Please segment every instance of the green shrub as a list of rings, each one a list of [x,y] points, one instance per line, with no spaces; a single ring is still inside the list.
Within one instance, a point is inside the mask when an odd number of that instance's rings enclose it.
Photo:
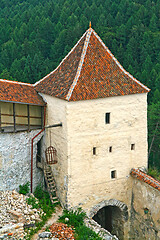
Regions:
[[[27,184],[19,185],[19,193],[25,195],[28,193],[29,193],[30,188],[29,187],[30,183],[29,182],[25,183]]]
[[[64,209],[63,214],[59,219],[59,222],[61,222],[65,223],[69,226],[74,227],[75,231],[75,236],[76,240],[101,240],[102,238],[96,233],[92,230],[85,226],[84,221],[86,214],[81,210],[83,209],[79,208],[78,209],[74,211],[73,210],[67,211],[69,210],[65,210]],[[69,219],[66,223],[65,218],[67,218]]]
[[[42,186],[40,185],[38,185],[35,190],[34,195],[35,197],[30,196],[27,200],[27,202],[30,206],[31,204],[33,208],[41,208],[47,215],[49,217],[51,216],[55,208],[55,204],[53,205],[50,199],[49,193],[47,191],[43,190]],[[36,197],[38,200],[38,204],[35,202],[37,202]]]
[[[84,221],[84,219],[86,216],[86,214],[81,210],[83,209],[79,208],[78,209],[74,211],[73,210],[67,211],[69,210],[63,210],[63,214],[59,219],[60,222],[66,223],[65,220],[65,218],[68,218],[69,220],[67,223],[67,225],[74,226],[75,228],[81,226],[79,225],[83,225]]]
[[[76,236],[77,234],[76,240],[87,240],[85,239],[90,240],[100,240],[102,239],[99,235],[89,228],[87,226],[83,225],[81,226],[79,226],[76,230]]]
[[[159,181],[160,181],[160,172],[155,168],[149,168],[148,172],[148,176],[149,175],[153,177]]]
[[[38,204],[37,201],[35,197],[29,196],[31,197],[27,198],[27,200],[26,200],[29,205],[32,205],[32,208],[36,208],[36,209],[40,208],[39,202]]]

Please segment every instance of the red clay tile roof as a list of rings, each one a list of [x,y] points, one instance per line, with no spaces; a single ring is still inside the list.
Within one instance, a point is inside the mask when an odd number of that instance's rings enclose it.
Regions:
[[[9,102],[23,103],[27,104],[44,106],[45,104],[45,103],[42,98],[36,91],[34,88],[34,86],[30,84],[22,83],[14,81],[4,80],[0,79],[0,101]]]
[[[131,173],[131,176],[135,177],[140,180],[148,184],[154,188],[160,191],[160,182],[152,177],[150,176],[138,169],[132,169],[130,175]]]
[[[38,82],[35,85],[36,90],[43,93],[69,101],[73,101],[90,99],[103,98],[114,96],[126,95],[138,93],[145,93],[149,91],[149,89],[134,78],[128,73],[127,73],[115,58],[92,28],[89,28],[85,33],[79,41],[65,58],[55,70]]]

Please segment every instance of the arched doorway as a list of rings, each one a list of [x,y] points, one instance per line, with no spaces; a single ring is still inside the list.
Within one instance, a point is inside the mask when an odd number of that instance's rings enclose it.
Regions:
[[[102,208],[101,208],[93,218],[93,220],[94,220],[99,224],[105,229],[107,230],[114,235],[116,235],[119,239],[123,239],[124,233],[123,228],[124,230],[124,224],[122,216],[122,212],[121,211],[118,207],[114,206],[107,206]]]
[[[95,206],[91,211],[89,215],[99,224],[105,229],[109,231],[112,235],[116,235],[119,239],[119,240],[123,240],[124,238],[124,224],[128,219],[128,209],[126,205],[126,204],[114,199],[110,199],[102,202]]]

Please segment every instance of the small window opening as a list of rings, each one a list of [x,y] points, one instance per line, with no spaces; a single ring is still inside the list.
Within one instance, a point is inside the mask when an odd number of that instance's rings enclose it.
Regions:
[[[109,152],[112,152],[112,146],[109,147]]]
[[[106,113],[105,116],[105,123],[108,124],[110,123],[110,113]]]
[[[135,144],[131,144],[131,150],[135,150]]]
[[[111,171],[111,179],[117,178],[116,177],[116,170],[112,170],[114,171]]]
[[[93,147],[93,155],[96,155],[96,147]]]

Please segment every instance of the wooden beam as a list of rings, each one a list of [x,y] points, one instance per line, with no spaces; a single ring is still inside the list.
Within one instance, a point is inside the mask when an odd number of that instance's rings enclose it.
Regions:
[[[16,132],[16,123],[15,110],[15,103],[13,103],[13,116],[14,128],[14,132]]]
[[[25,115],[15,115],[15,117],[28,118],[28,114],[27,116]],[[13,114],[5,114],[1,113],[1,116],[13,116]],[[39,119],[41,119],[41,117],[35,116],[30,116],[30,118]]]
[[[41,128],[45,127],[44,126],[44,122],[43,124],[44,120],[43,122],[44,114],[44,107],[41,106]]]
[[[30,131],[30,112],[29,103],[27,106],[27,110],[28,124],[28,131]]]

